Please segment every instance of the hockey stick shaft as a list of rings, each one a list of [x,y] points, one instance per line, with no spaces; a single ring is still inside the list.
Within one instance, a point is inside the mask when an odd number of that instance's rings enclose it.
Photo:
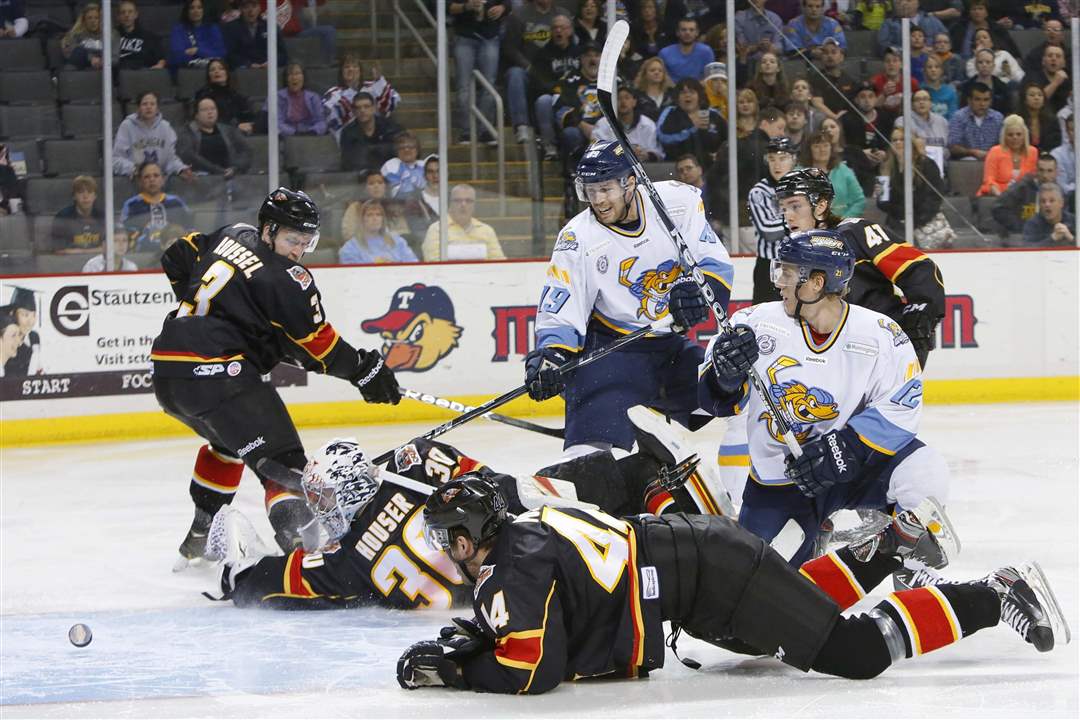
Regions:
[[[474,406],[469,405],[430,394],[409,389],[401,388],[403,397],[459,413],[473,410]],[[565,429],[549,427],[492,412],[485,415],[487,419],[504,424],[561,439],[565,437]]]
[[[677,250],[682,266],[690,269],[691,275],[712,311],[719,327],[725,332],[732,331],[726,311],[705,279],[704,274],[677,227],[671,219],[663,202],[636,155],[623,127],[619,121],[613,105],[618,58],[629,33],[629,24],[624,20],[618,20],[610,30],[602,52],[597,83],[599,104],[632,167],[640,185],[644,188]],[[757,371],[752,366],[749,370],[749,377],[793,456],[800,457],[802,452],[785,416],[771,395]]]
[[[580,368],[590,364],[634,341],[658,330],[669,327],[672,322],[670,314],[651,324],[618,338],[610,343],[562,366],[559,370],[560,375],[566,375]],[[430,440],[487,413],[526,393],[528,389],[526,385],[522,385],[484,404],[466,412],[429,431],[420,437]],[[392,458],[396,449],[392,449],[382,454],[373,461],[375,465],[382,465]]]

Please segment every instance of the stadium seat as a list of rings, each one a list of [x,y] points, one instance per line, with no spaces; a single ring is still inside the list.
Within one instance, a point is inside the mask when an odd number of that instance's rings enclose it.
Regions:
[[[246,138],[252,152],[252,164],[248,172],[251,174],[264,174],[268,172],[268,136],[264,135],[254,135]]]
[[[20,105],[0,106],[0,137],[15,138],[31,138],[58,137],[61,132],[60,124],[54,104],[44,104],[42,105]]]
[[[119,74],[119,86],[117,92],[118,97],[125,100],[136,100],[139,94],[146,91],[154,91],[161,101],[175,98],[175,93],[169,73],[164,69],[146,69],[144,70],[121,70]]]
[[[340,167],[341,161],[341,153],[332,135],[315,136],[290,136],[284,138],[284,166],[288,169],[300,172],[317,171],[332,171]]]
[[[45,68],[45,59],[40,41],[36,38],[17,38],[15,39],[6,39],[0,43],[0,66],[6,71],[29,70],[36,70]]]
[[[857,78],[864,78],[868,79],[884,71],[884,60],[876,58],[863,58],[861,74],[858,70],[853,76]]]
[[[33,252],[33,243],[30,220],[26,214],[21,214],[0,216],[0,257],[4,258],[27,257],[31,256]]]
[[[179,4],[167,5],[150,5],[139,3],[139,24],[145,30],[163,38],[163,50],[167,49],[172,27],[179,21]]]
[[[39,214],[32,217],[33,233],[33,244],[35,254],[49,253],[52,249],[52,241],[51,232],[53,220],[53,215],[47,215]]]
[[[32,28],[35,20],[48,19],[67,29],[72,26],[74,19],[72,11],[73,4],[56,2],[48,3],[33,2],[27,4],[27,16]]]
[[[36,257],[36,266],[38,274],[72,274],[79,273],[92,256],[80,254],[43,254]]]
[[[206,84],[206,69],[203,67],[185,67],[178,70],[176,96],[182,100],[189,100],[194,98],[196,92]]]
[[[983,162],[970,160],[954,160],[947,163],[947,176],[951,194],[970,198],[974,198],[982,183],[983,175]]]
[[[20,156],[25,163],[26,177],[34,177],[43,175],[39,145],[37,140],[29,139],[25,140],[4,141],[8,148],[11,164],[16,165],[19,161]],[[16,169],[17,174],[21,172],[17,167]]]
[[[48,176],[71,176],[88,174],[93,175],[99,174],[102,170],[101,147],[101,140],[94,138],[50,140],[44,142],[43,154],[45,162],[45,171]]]
[[[12,103],[29,104],[41,102],[51,102],[55,101],[52,79],[49,71],[41,70],[9,71],[5,68],[0,74],[0,103]]]
[[[872,56],[876,54],[877,47],[876,40],[876,33],[873,31],[866,30],[862,31],[846,31],[845,36],[847,45],[846,58],[859,58]]]
[[[57,74],[58,98],[61,102],[101,102],[102,96],[102,74],[98,71],[91,71],[65,70]]]
[[[258,208],[269,193],[267,175],[256,175],[246,174],[234,176],[232,180],[232,207],[243,209]]]
[[[643,166],[649,178],[656,182],[675,179],[675,174],[676,162],[651,162],[649,163],[644,163]]]
[[[174,101],[160,102],[159,109],[164,119],[168,121],[175,131],[179,133],[181,129],[189,120],[187,108],[185,103]]]
[[[103,124],[102,106],[97,104],[69,103],[61,106],[60,112],[64,136],[73,138],[82,137],[101,137]],[[118,124],[119,120],[114,117],[114,122]]]
[[[298,62],[306,68],[310,66],[321,66],[326,64],[323,54],[320,38],[312,36],[295,36],[285,38],[284,41],[290,62]]]
[[[238,93],[250,98],[256,96],[265,97],[267,88],[267,78],[265,69],[245,68],[239,68],[233,71],[232,78],[233,84]],[[282,86],[279,72],[279,88]]]
[[[196,209],[191,211],[191,215],[193,226],[191,229],[204,233],[209,233],[221,227],[225,224],[230,221],[225,211],[217,209]]]
[[[1016,44],[1020,54],[1017,58],[1021,63],[1028,53],[1045,41],[1045,33],[1040,29],[1014,29],[1009,34],[1011,38]],[[1066,22],[1066,32],[1068,32],[1068,25]]]
[[[339,74],[339,70],[337,66],[329,66],[325,67],[313,67],[305,69],[305,88],[322,96],[330,87],[337,85]]]

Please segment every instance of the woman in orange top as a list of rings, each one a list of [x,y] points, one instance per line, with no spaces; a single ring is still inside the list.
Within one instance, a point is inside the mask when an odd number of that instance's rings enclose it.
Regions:
[[[1011,184],[1021,177],[1036,170],[1038,151],[1030,142],[1029,130],[1020,115],[1013,114],[1006,117],[1003,123],[999,144],[990,149],[984,160],[984,169],[983,182],[977,193],[978,196],[990,195],[995,196],[1002,194]]]

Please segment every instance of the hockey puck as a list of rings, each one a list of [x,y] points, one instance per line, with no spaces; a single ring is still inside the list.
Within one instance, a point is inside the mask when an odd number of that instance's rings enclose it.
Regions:
[[[92,632],[89,626],[85,624],[79,623],[74,625],[69,629],[68,636],[71,643],[77,647],[84,647],[90,644],[92,637]]]

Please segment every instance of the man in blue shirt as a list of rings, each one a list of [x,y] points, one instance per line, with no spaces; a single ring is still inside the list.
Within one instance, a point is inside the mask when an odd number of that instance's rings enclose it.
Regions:
[[[980,161],[984,160],[989,150],[1000,141],[1000,136],[1003,120],[1002,114],[990,107],[991,89],[983,83],[975,83],[972,87],[968,106],[957,111],[949,121],[949,134],[948,143],[951,159],[975,158]]]
[[[710,47],[697,41],[699,36],[699,29],[697,20],[693,18],[684,18],[679,20],[677,27],[677,42],[662,49],[659,54],[673,82],[677,82],[684,78],[701,78],[707,64],[715,61],[714,52]],[[818,2],[822,0],[811,0]]]
[[[749,0],[749,8],[735,12],[735,28],[736,46],[741,51],[746,51],[750,59],[758,60],[764,52],[772,52],[778,54],[782,52],[783,41],[781,33],[782,21],[777,14],[765,8],[766,0]]]
[[[802,0],[803,14],[790,21],[783,29],[784,41],[784,51],[790,54],[800,50],[807,52],[815,62],[821,59],[823,41],[833,37],[846,52],[846,38],[840,24],[835,20],[824,15],[824,0]]]
[[[896,0],[893,17],[886,19],[878,30],[877,39],[879,51],[883,53],[888,47],[900,47],[902,43],[902,18],[911,18],[911,25],[918,25],[924,32],[925,38],[936,38],[938,34],[948,32],[941,20],[936,16],[919,10],[919,0]]]

